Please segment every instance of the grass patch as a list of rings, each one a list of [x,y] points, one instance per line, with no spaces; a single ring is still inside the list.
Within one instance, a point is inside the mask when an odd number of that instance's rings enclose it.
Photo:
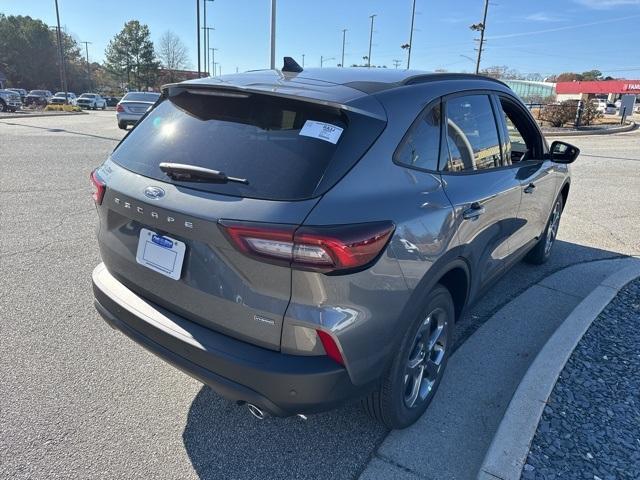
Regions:
[[[44,111],[54,111],[75,112],[81,112],[82,110],[80,107],[72,105],[58,105],[50,104],[50,105],[45,106]]]

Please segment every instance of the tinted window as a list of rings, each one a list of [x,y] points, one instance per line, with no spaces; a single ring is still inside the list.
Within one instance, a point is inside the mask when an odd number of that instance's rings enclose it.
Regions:
[[[409,166],[432,170],[437,170],[440,144],[441,106],[437,104],[421,115],[416,122],[412,125],[396,153],[394,158],[396,162]]]
[[[125,95],[122,100],[131,101],[135,101],[154,102],[160,97],[160,93],[146,92],[130,92]]]
[[[327,169],[348,162],[347,168],[358,160],[385,125],[370,125],[366,118],[353,130],[349,124],[351,118],[360,118],[354,114],[319,105],[258,94],[214,93],[208,90],[203,94],[179,89],[177,93],[157,105],[129,134],[112,154],[112,159],[124,167],[146,176],[165,181],[171,181],[158,167],[161,162],[183,163],[221,171],[230,176],[246,178],[250,185],[237,184],[172,182],[190,188],[246,197],[283,200],[308,198],[318,194],[316,187],[328,177]]]
[[[455,97],[446,102],[448,160],[442,169],[448,171],[481,170],[501,166],[500,158],[501,152],[496,124],[490,100],[487,95],[471,95],[462,97]]]

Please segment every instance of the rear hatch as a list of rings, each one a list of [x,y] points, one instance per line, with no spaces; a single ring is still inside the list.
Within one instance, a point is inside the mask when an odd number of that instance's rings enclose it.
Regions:
[[[162,99],[125,138],[95,174],[107,188],[98,210],[100,219],[99,240],[102,258],[110,272],[136,293],[165,308],[209,328],[267,348],[279,350],[283,317],[291,294],[291,269],[286,265],[269,263],[248,256],[232,245],[220,225],[221,219],[273,224],[276,229],[284,225],[300,225],[323,194],[356,163],[385,127],[385,120],[342,106],[242,89],[178,85],[166,89]],[[165,162],[215,170],[248,182],[186,181],[178,177],[170,178],[159,166]],[[156,260],[153,253],[159,246],[171,250],[169,257]],[[144,257],[146,245],[150,245],[151,257]]]

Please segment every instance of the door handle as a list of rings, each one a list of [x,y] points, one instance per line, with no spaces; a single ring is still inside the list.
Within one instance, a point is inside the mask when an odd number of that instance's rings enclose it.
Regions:
[[[529,194],[533,193],[536,187],[535,184],[531,183],[524,189],[524,193]]]
[[[463,211],[463,219],[477,219],[481,215],[485,213],[485,208],[477,202],[473,202],[470,207]]]

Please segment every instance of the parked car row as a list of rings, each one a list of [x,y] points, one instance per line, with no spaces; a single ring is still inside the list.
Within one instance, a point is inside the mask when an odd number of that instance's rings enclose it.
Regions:
[[[102,97],[101,95],[94,93],[84,93],[78,97],[75,93],[60,91],[53,94],[48,90],[32,90],[27,92],[27,90],[18,88],[9,88],[0,91],[0,111],[14,111],[24,106],[36,106],[43,107],[50,104],[56,105],[67,104],[90,109],[104,109],[108,106],[116,106],[120,99],[113,96]]]

